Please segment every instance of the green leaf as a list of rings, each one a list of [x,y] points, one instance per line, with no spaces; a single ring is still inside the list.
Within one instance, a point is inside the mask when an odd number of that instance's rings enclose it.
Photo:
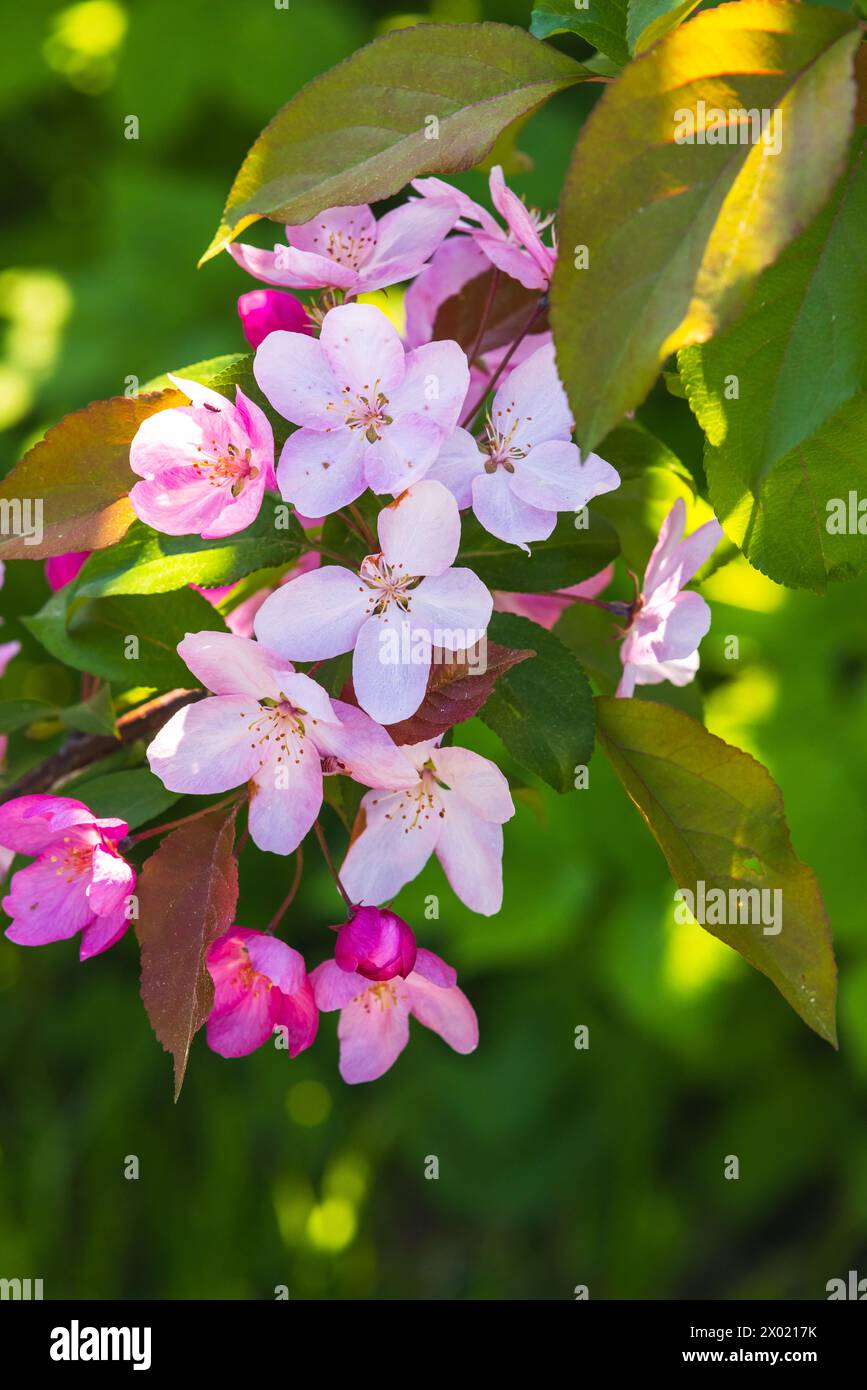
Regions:
[[[308,83],[280,110],[249,151],[230,192],[221,225],[202,260],[211,258],[261,215],[294,225],[306,221],[326,207],[374,202],[395,195],[415,176],[467,170],[482,160],[504,129],[558,92],[590,76],[581,65],[519,29],[496,23],[449,25],[426,24],[398,29],[373,41],[332,70]]]
[[[626,41],[627,19],[627,0],[585,0],[580,9],[573,0],[537,0],[532,11],[530,32],[542,40],[558,33],[571,32],[586,40],[622,67],[629,61],[630,51]]]
[[[179,794],[167,790],[147,767],[110,773],[76,782],[75,794],[97,817],[117,817],[127,821],[131,831],[161,815],[179,799]]]
[[[103,684],[89,700],[67,707],[59,712],[59,717],[67,727],[86,733],[101,734],[113,737],[118,737],[110,687]]]
[[[746,753],[723,742],[683,712],[654,702],[600,697],[596,702],[598,737],[627,792],[661,848],[678,888],[698,895],[700,881],[710,890],[780,890],[783,922],[778,934],[765,934],[762,924],[707,925],[705,929],[732,947],[770,979],[803,1020],[822,1037],[836,1046],[835,1008],[836,972],[829,926],[814,872],[799,861],[792,848],[780,791],[765,768]]]
[[[500,738],[509,752],[523,767],[542,778],[560,794],[574,789],[575,767],[588,764],[593,750],[594,729],[593,702],[588,681],[577,661],[555,636],[531,621],[515,615],[494,613],[488,629],[488,638],[509,648],[535,651],[536,655],[521,662],[500,676],[492,694],[480,712],[480,717]]]
[[[189,688],[197,684],[175,649],[186,633],[207,630],[226,631],[223,620],[206,599],[188,588],[167,595],[125,596],[85,600],[71,609],[65,589],[57,592],[35,616],[22,620],[30,632],[55,658],[65,664],[126,686],[136,685],[158,689]],[[138,656],[125,654],[136,650],[130,638],[137,639]]]
[[[558,214],[560,252],[552,283],[552,317],[559,369],[571,403],[582,448],[591,450],[626,412],[643,401],[668,354],[688,344],[707,340],[738,313],[754,279],[821,208],[841,172],[852,125],[855,95],[852,67],[860,36],[852,16],[783,0],[747,0],[707,11],[655,44],[608,87],[580,132]],[[767,125],[768,142],[712,144],[689,141],[688,116],[701,136],[745,138],[755,132],[736,112],[767,111],[779,108]],[[699,101],[705,102],[705,120],[695,119]]]
[[[630,53],[640,54],[666,34],[677,27],[697,8],[701,0],[628,0],[628,14],[626,32]]]
[[[129,446],[141,423],[157,411],[186,403],[184,397],[173,389],[131,398],[120,397],[94,403],[63,418],[33,446],[0,484],[0,517],[4,539],[0,539],[0,559],[40,560],[72,550],[92,550],[108,547],[124,535],[135,516],[126,495],[137,480],[129,465]],[[42,532],[39,544],[31,543],[39,533],[33,529],[37,522]]]
[[[851,578],[867,568],[867,535],[848,525],[841,533],[829,529],[829,502],[836,498],[848,508],[850,490],[867,496],[867,280],[863,272],[864,229],[867,224],[867,133],[857,139],[851,163],[826,210],[758,282],[742,317],[713,342],[681,351],[678,366],[691,406],[707,436],[705,466],[711,499],[728,536],[740,546],[754,566],[781,584],[823,591],[828,582]]]
[[[57,707],[49,702],[37,699],[24,698],[20,699],[8,699],[0,701],[0,735],[4,735],[25,727],[35,722],[57,718],[58,712]]]
[[[471,568],[488,587],[512,592],[535,593],[549,592],[581,582],[602,570],[617,557],[619,550],[616,534],[606,521],[588,508],[589,526],[585,529],[576,528],[576,517],[571,514],[561,515],[551,536],[547,541],[532,543],[529,556],[517,546],[498,539],[485,530],[471,513],[463,513],[461,546],[455,564]],[[598,499],[594,499],[593,508],[597,507]]]
[[[183,1082],[193,1038],[206,1019],[213,1005],[213,985],[205,964],[209,946],[233,925],[238,893],[237,864],[233,854],[236,807],[211,813],[170,833],[145,863],[138,882],[139,914],[136,931],[141,950],[141,996],[155,1035],[174,1060],[175,1100]]]
[[[215,540],[205,540],[196,536],[169,536],[153,531],[141,521],[136,521],[123,539],[109,550],[91,556],[81,571],[74,591],[76,597],[98,597],[116,594],[152,594],[168,592],[193,583],[206,588],[230,584],[259,569],[290,565],[297,560],[306,543],[302,528],[287,506],[266,495],[258,518],[243,532]]]

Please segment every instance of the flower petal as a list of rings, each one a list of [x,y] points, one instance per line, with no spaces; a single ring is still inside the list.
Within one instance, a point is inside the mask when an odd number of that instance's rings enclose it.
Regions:
[[[282,496],[307,515],[327,516],[354,501],[366,489],[365,462],[370,447],[359,432],[341,428],[323,431],[302,428],[289,436],[283,448],[277,470],[277,480]]]
[[[458,507],[453,495],[440,483],[423,480],[404,492],[378,514],[377,528],[382,551],[389,564],[412,576],[442,575],[453,562],[459,549],[461,529]]]
[[[434,646],[453,651],[469,649],[479,643],[487,628],[493,608],[492,596],[484,584],[471,570],[459,567],[425,579],[414,592],[410,621],[414,639],[420,630],[425,632]]]
[[[93,814],[83,803],[75,799],[44,794],[35,794],[15,798],[0,806],[0,845],[21,854],[36,855],[71,828],[77,826],[81,844],[89,838],[92,843],[97,837],[91,832],[95,822]],[[122,823],[125,835],[127,823]]]
[[[336,758],[347,775],[369,787],[398,788],[412,785],[417,779],[416,770],[401,748],[394,744],[387,731],[360,709],[336,699],[332,701],[333,710],[339,718],[339,723],[318,724],[313,731],[314,739],[322,755]]]
[[[307,978],[304,960],[300,953],[279,938],[264,933],[254,932],[245,941],[245,946],[254,969],[265,977],[285,994],[293,994],[302,988]]]
[[[393,603],[383,614],[368,618],[360,630],[353,657],[353,683],[356,697],[363,710],[380,724],[390,724],[407,718],[419,708],[426,691],[431,659],[430,643],[425,638],[416,651],[411,646],[412,629]]]
[[[323,321],[320,342],[323,354],[342,393],[374,399],[379,392],[388,394],[400,386],[405,373],[404,349],[396,330],[380,309],[370,305],[350,304],[338,306],[327,313]]]
[[[339,399],[339,388],[320,342],[303,333],[277,331],[268,335],[256,351],[253,369],[256,382],[270,403],[287,419],[300,426],[324,431],[335,425],[334,403]]]
[[[330,959],[323,962],[312,971],[309,978],[313,988],[316,1004],[321,1011],[328,1012],[345,1007],[350,1001],[366,991],[370,986],[370,982],[356,973],[343,971],[334,960]]]
[[[510,820],[515,812],[507,778],[493,762],[467,748],[452,746],[436,750],[432,757],[437,776],[446,783],[449,790],[442,793],[444,801],[449,807],[456,798],[477,817],[485,821],[500,823]]]
[[[405,985],[409,997],[411,1014],[422,1024],[438,1034],[459,1054],[466,1055],[473,1052],[478,1045],[479,1033],[477,1016],[466,996],[456,986],[450,989],[439,988],[414,971],[407,978]]]
[[[450,884],[456,895],[473,911],[488,917],[500,911],[503,896],[502,875],[503,833],[501,825],[482,820],[463,802],[444,793],[445,812],[436,852]]]
[[[284,669],[291,672],[292,666],[253,640],[232,634],[204,631],[187,635],[178,646],[178,653],[190,670],[205,687],[217,695],[242,695],[254,700],[267,697],[275,698],[279,693],[278,677]]]
[[[272,757],[257,774],[250,789],[249,826],[252,839],[260,849],[283,855],[293,854],[311,828],[321,809],[323,790],[321,766],[317,750],[312,740],[305,738],[285,741],[288,751],[280,754],[282,762]]]
[[[86,893],[91,879],[87,869],[78,870],[60,857],[49,852],[42,855],[33,863],[12,876],[9,893],[2,901],[3,910],[13,921],[4,934],[16,944],[35,946],[69,938],[85,927],[94,915]]]
[[[147,749],[147,757],[152,771],[169,790],[197,794],[209,794],[223,792],[242,785],[249,780],[260,767],[261,757],[251,725],[262,713],[261,708],[248,697],[223,695],[208,698],[180,710],[161,728]]]
[[[441,832],[442,823],[436,810],[423,803],[420,795],[406,796],[401,794],[375,791],[364,797],[361,804],[365,817],[365,828],[350,846],[340,870],[341,880],[354,903],[376,906],[391,898],[419,874],[435,849]]]
[[[539,509],[521,500],[512,489],[510,476],[501,467],[492,473],[483,473],[473,480],[472,488],[474,513],[481,524],[489,533],[500,539],[525,546],[527,542],[548,539],[556,524],[556,513]]]
[[[257,637],[270,648],[294,660],[318,661],[352,650],[367,611],[368,592],[357,575],[339,565],[328,565],[293,579],[268,597],[256,615],[254,626]]]
[[[405,982],[396,980],[380,986],[353,1000],[342,1009],[338,1026],[340,1046],[339,1070],[344,1081],[351,1084],[375,1080],[388,1071],[409,1041],[408,1005]]]
[[[480,452],[477,442],[467,430],[458,428],[448,438],[440,450],[435,461],[425,475],[426,480],[440,482],[450,491],[460,509],[468,507],[472,504],[472,480],[484,471],[485,456]]]

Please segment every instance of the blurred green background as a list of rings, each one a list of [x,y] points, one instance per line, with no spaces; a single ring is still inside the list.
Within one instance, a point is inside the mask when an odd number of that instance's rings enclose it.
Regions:
[[[839,587],[824,599],[781,591],[738,561],[709,581],[715,625],[702,650],[705,715],[711,729],[759,756],[782,786],[797,853],[819,873],[842,968],[839,1055],[808,1032],[765,979],[695,926],[674,926],[671,884],[661,856],[600,755],[592,761],[590,789],[559,798],[519,772],[518,815],[506,828],[506,906],[495,920],[476,918],[457,902],[436,865],[397,900],[427,943],[455,963],[481,1018],[481,1049],[463,1060],[415,1024],[410,1048],[380,1083],[348,1089],[336,1075],[335,1015],[323,1016],[318,1044],[294,1063],[271,1047],[229,1064],[197,1040],[180,1104],[172,1105],[170,1061],[153,1038],[138,997],[135,937],[81,968],[73,941],[30,952],[0,941],[0,1276],[44,1278],[46,1297],[270,1298],[284,1284],[292,1297],[569,1299],[585,1283],[592,1298],[824,1298],[827,1280],[867,1266],[867,951],[862,882],[867,794],[867,583]],[[360,0],[246,0],[92,0],[66,7],[33,1],[8,15],[0,66],[6,215],[0,236],[0,410],[6,466],[59,415],[172,367],[244,348],[234,298],[253,285],[226,256],[197,272],[234,172],[255,135],[299,85],[407,15]],[[561,96],[525,126],[519,141],[535,166],[512,181],[533,205],[553,207],[590,93]],[[339,904],[310,847],[304,883],[285,932],[314,964]],[[291,866],[244,852],[242,923],[263,927],[285,892]],[[700,438],[683,404],[660,386],[640,414],[700,479]],[[8,637],[47,594],[39,565],[11,566],[1,600]],[[528,21],[529,0],[452,0],[424,12],[436,18]],[[509,767],[498,740],[477,722],[459,737]],[[563,638],[579,647],[582,612],[563,625]],[[426,894],[440,895],[440,920],[423,920]],[[724,659],[726,635],[739,636],[740,660]],[[724,1180],[726,1156],[739,1156],[740,1180]],[[138,115],[140,139],[124,139],[124,117]],[[139,1156],[139,1180],[124,1179],[126,1156]],[[579,1024],[590,1026],[589,1051],[573,1045]],[[424,1178],[431,1155],[439,1158],[439,1179]],[[482,174],[460,180],[483,197]]]

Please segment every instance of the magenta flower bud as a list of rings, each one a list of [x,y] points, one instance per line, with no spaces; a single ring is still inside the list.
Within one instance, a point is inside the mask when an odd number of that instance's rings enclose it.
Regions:
[[[276,330],[283,330],[310,334],[310,323],[303,305],[294,295],[281,291],[268,289],[247,292],[238,298],[237,307],[247,341],[255,350],[268,335]]]
[[[416,940],[408,924],[391,911],[373,907],[359,907],[351,918],[339,928],[335,949],[335,962],[344,971],[357,973],[370,980],[377,982],[387,981],[398,975],[404,978],[412,972],[416,959]]]
[[[45,563],[45,575],[48,583],[52,590],[56,591],[76,577],[90,554],[90,551],[71,551],[48,559]]]

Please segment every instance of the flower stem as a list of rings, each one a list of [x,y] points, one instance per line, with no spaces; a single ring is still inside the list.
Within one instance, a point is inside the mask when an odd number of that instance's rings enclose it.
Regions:
[[[349,510],[357,525],[366,544],[370,546],[372,552],[378,551],[378,542],[362,514],[356,504],[353,503],[349,505]]]
[[[483,389],[481,394],[470,409],[466,412],[460,423],[462,428],[467,427],[473,419],[489,394],[496,386],[514,355],[526,337],[531,331],[534,324],[547,307],[548,303],[547,293],[541,297],[524,326],[512,344],[497,368],[492,374]]]
[[[291,905],[297,893],[301,880],[303,869],[303,854],[300,845],[296,853],[295,869],[291,886],[288,894],[267,926],[265,930],[267,934],[273,934],[288,909]]]
[[[496,266],[493,271],[491,282],[476,336],[472,349],[467,355],[470,367],[478,355],[490,317],[499,284],[501,271]]]
[[[129,837],[129,844],[136,844],[196,820],[212,812],[222,809],[231,804],[236,798],[230,797],[220,802],[212,804],[192,814],[139,833]]]
[[[313,828],[328,869],[340,893],[350,910],[354,910],[355,906],[344,888],[331,856],[324,833],[318,821],[315,821]]]

